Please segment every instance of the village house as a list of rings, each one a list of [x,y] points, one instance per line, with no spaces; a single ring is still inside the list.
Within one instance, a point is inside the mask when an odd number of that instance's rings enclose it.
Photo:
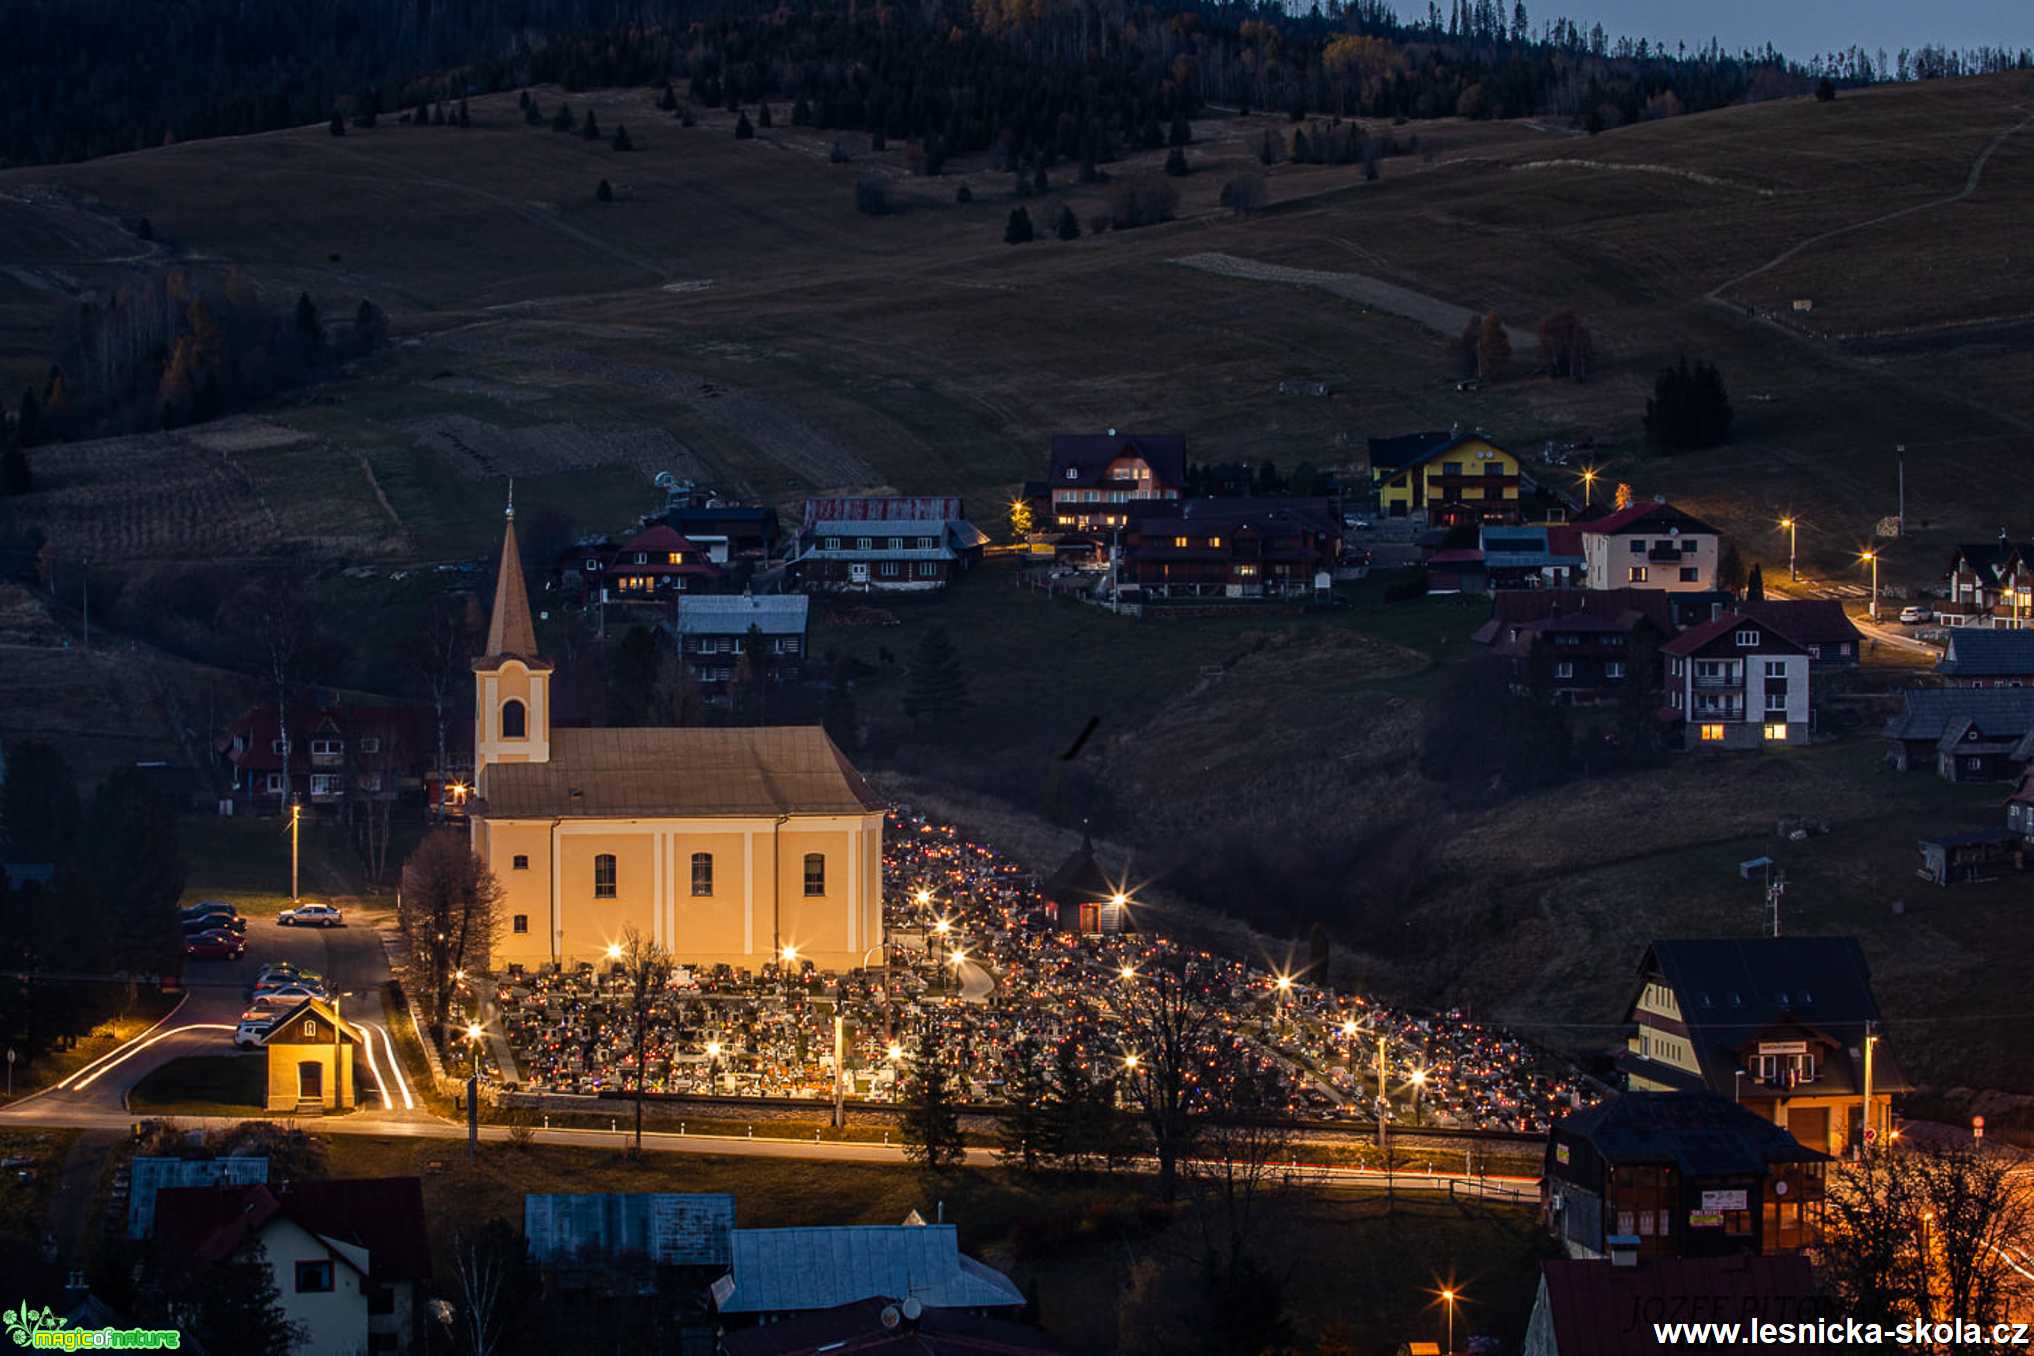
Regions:
[[[661,522],[704,550],[710,562],[724,567],[745,561],[760,563],[776,555],[780,533],[780,520],[776,508],[765,505],[712,504],[674,508],[661,515]]]
[[[1523,468],[1515,456],[1479,433],[1450,436],[1406,458],[1377,481],[1380,512],[1397,518],[1425,511],[1430,522],[1441,526],[1468,523],[1509,523],[1518,521]]]
[[[1479,547],[1488,585],[1492,590],[1557,588],[1580,585],[1585,563],[1579,526],[1566,524],[1485,524],[1480,530]]]
[[[1183,494],[1187,466],[1186,441],[1179,436],[1119,434],[1113,427],[1104,434],[1054,434],[1050,439],[1048,456],[1049,527],[1060,532],[1105,532],[1127,526],[1130,504],[1154,500],[1179,500]]]
[[[1607,1257],[1612,1236],[1634,1238],[1638,1258],[1795,1253],[1817,1241],[1827,1154],[1729,1098],[1700,1090],[1679,1092],[1627,1092],[1553,1122],[1545,1155],[1543,1194],[1549,1228],[1573,1257]]]
[[[810,599],[802,594],[764,595],[689,596],[679,601],[676,623],[677,637],[687,674],[702,684],[726,684],[736,679],[753,643],[763,645],[764,669],[770,681],[795,680],[804,665]]]
[[[1630,1246],[1614,1248],[1608,1260],[1555,1259],[1542,1262],[1539,1286],[1520,1356],[1657,1356],[1673,1347],[1658,1338],[1654,1322],[1799,1324],[1844,1318],[1820,1292],[1809,1257],[1796,1254],[1773,1256],[1737,1254],[1716,1257],[1639,1259]],[[1789,1356],[1823,1356],[1844,1350],[1840,1342],[1808,1336],[1788,1344]],[[1690,1349],[1716,1350],[1692,1344]]]
[[[1884,1026],[1862,949],[1853,937],[1748,937],[1744,938],[1656,941],[1646,950],[1625,1019],[1632,1029],[1616,1066],[1633,1092],[1705,1091],[1730,1098],[1785,1129],[1809,1148],[1842,1158],[1890,1131],[1891,1094],[1911,1090],[1884,1041]]]
[[[229,726],[216,747],[230,769],[229,797],[237,810],[279,814],[294,801],[311,810],[336,811],[350,804],[428,797],[434,804],[444,783],[464,776],[464,767],[434,768],[436,741],[430,709],[412,705],[375,705],[307,700],[291,707],[286,736],[274,705],[253,707]]]
[[[1428,450],[1448,442],[1460,433],[1458,429],[1427,431],[1367,439],[1367,456],[1372,494],[1380,493],[1385,480],[1395,475]]]
[[[599,564],[589,590],[603,603],[669,602],[677,593],[710,591],[719,586],[725,572],[710,560],[706,549],[661,522],[640,531],[602,558],[589,557],[589,564]]]
[[[1945,651],[1935,666],[1935,673],[1948,685],[1966,687],[2034,687],[2034,629],[1956,627],[1948,632]]]
[[[917,1222],[894,1225],[866,1225],[732,1230],[730,1272],[714,1286],[717,1311],[723,1316],[761,1323],[880,1298],[898,1303],[915,1299],[923,1309],[1015,1313],[1027,1303],[1024,1296],[1005,1274],[959,1251],[956,1225]]]
[[[1963,627],[2021,629],[2034,626],[2034,542],[2017,543],[2002,529],[1996,542],[1960,544],[1954,550],[1945,575],[1945,597],[1933,606],[1938,621],[1951,628]]]
[[[1903,695],[1903,710],[1885,726],[1888,764],[1901,771],[1932,767],[1943,780],[1954,782],[1983,782],[2015,780],[2034,757],[2034,688],[1946,687],[1907,690]]]
[[[1716,530],[1671,505],[1662,496],[1580,523],[1586,585],[1592,589],[1626,587],[1695,592],[1717,589],[1721,536]]]
[[[292,1348],[298,1356],[341,1356],[413,1350],[419,1338],[418,1287],[431,1276],[427,1223],[417,1177],[296,1181],[277,1188],[265,1184],[167,1188],[158,1193],[155,1215],[156,1251],[171,1277],[185,1277],[240,1255],[258,1256],[266,1263],[284,1318],[301,1327],[304,1339]]]
[[[1167,599],[1198,597],[1258,598],[1307,596],[1316,590],[1340,558],[1343,527],[1331,503],[1323,499],[1269,498],[1265,499],[1198,499],[1133,506],[1122,539],[1119,587],[1126,598]]]
[[[1685,748],[1750,748],[1783,746],[1807,741],[1810,731],[1810,667],[1805,648],[1786,638],[1774,627],[1741,615],[1730,614],[1681,632],[1665,643],[1667,703],[1673,715],[1685,722]]]
[[[1922,862],[1916,875],[1940,886],[1991,879],[2028,870],[2031,844],[2016,821],[2017,805],[2009,798],[2007,826],[1944,832],[1921,837],[1916,841]]]
[[[800,582],[809,590],[940,591],[979,560],[988,537],[966,519],[961,499],[948,496],[816,497],[805,502],[803,523],[790,562]]]
[[[1863,637],[1838,599],[1763,599],[1745,601],[1730,610],[1766,625],[1803,648],[1808,657],[1811,677],[1857,670],[1862,662]]]
[[[1557,705],[1583,705],[1620,700],[1637,681],[1648,694],[1661,688],[1660,646],[1673,633],[1666,594],[1647,590],[1538,589],[1500,591],[1493,596],[1493,617],[1470,637],[1508,664],[1512,686],[1517,692],[1540,692]]]
[[[2007,800],[2007,825],[2029,842],[2034,844],[2034,761],[2030,761],[2015,792]]]

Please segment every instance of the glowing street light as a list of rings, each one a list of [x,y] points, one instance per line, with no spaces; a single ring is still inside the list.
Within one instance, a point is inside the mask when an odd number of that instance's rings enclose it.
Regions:
[[[950,952],[948,959],[950,964],[958,970],[966,961],[966,951],[957,948]]]
[[[934,933],[943,937],[949,934],[951,930],[951,920],[942,916],[934,922]]]
[[[1789,514],[1779,519],[1779,527],[1789,532],[1790,541],[1789,560],[1789,575],[1791,581],[1798,578],[1796,567],[1796,548],[1798,520]]]
[[[795,963],[799,953],[794,945],[786,945],[781,952],[781,957],[784,963],[788,964]]]
[[[718,1040],[708,1041],[705,1047],[705,1052],[710,1059],[717,1059],[721,1053],[722,1047]]]
[[[1342,1024],[1341,1029],[1343,1036],[1353,1038],[1358,1034],[1358,1025],[1354,1019],[1347,1019]]]
[[[1129,964],[1125,964],[1120,969],[1119,974],[1122,979],[1127,982],[1135,979],[1137,974],[1135,967]]]
[[[1443,1288],[1439,1294],[1445,1306],[1447,1318],[1447,1356],[1452,1356],[1453,1348],[1453,1336],[1455,1305],[1458,1294],[1451,1288]]]
[[[886,1053],[887,1059],[893,1063],[900,1062],[904,1055],[904,1050],[901,1044],[893,1042],[888,1045]]]
[[[922,907],[927,905],[931,902],[932,894],[928,888],[921,887],[916,892],[915,897],[916,903]]]
[[[1134,1072],[1140,1065],[1140,1056],[1135,1053],[1129,1053],[1124,1056],[1124,1063],[1127,1070]]]
[[[1869,610],[1870,617],[1876,622],[1879,615],[1879,553],[1874,550],[1868,549],[1860,553],[1860,563],[1869,562],[1872,570],[1871,598]]]
[[[1585,509],[1590,506],[1592,500],[1593,484],[1598,475],[1596,468],[1592,467],[1584,467],[1580,474],[1585,494]]]
[[[623,955],[621,946],[617,943],[610,943],[606,949],[606,957],[611,961],[619,961]]]

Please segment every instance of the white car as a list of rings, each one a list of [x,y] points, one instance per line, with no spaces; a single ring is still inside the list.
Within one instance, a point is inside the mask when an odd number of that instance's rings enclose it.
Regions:
[[[300,984],[292,984],[258,991],[256,997],[270,996],[282,1001],[280,1006],[292,1006],[297,1003],[310,998],[324,999],[328,996],[322,985],[313,987]]]
[[[271,982],[278,983],[300,982],[309,983],[319,982],[322,977],[314,972],[303,969],[288,961],[264,964],[257,973],[256,981],[257,985]]]
[[[235,1031],[233,1042],[236,1048],[244,1050],[256,1048],[271,1030],[275,1020],[273,1016],[257,1018],[243,1016]]]
[[[278,913],[277,924],[284,926],[344,926],[343,913],[337,908],[328,904],[305,903]]]
[[[1899,621],[1904,624],[1923,624],[1933,620],[1933,614],[1931,609],[1925,606],[1915,605],[1910,605],[1902,608],[1899,617]]]

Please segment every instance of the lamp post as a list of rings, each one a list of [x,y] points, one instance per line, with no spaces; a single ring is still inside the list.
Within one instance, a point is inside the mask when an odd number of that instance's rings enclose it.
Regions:
[[[301,800],[293,795],[291,806],[290,830],[291,840],[291,875],[290,898],[293,904],[299,900],[299,831],[301,815]]]
[[[957,1000],[960,995],[962,968],[966,962],[966,953],[963,949],[957,948],[950,953],[948,960],[952,970],[951,982],[953,995]]]
[[[483,1034],[482,1029],[476,1022],[465,1029],[469,1058],[469,1074],[466,1091],[468,1122],[469,1163],[477,1161],[478,1125],[477,1092],[477,1043]]]
[[[834,1092],[832,1114],[832,1128],[839,1129],[844,1128],[845,1056],[845,1041],[844,1012],[846,1000],[846,988],[844,979],[836,990],[833,1020],[834,1059],[833,1068]]]
[[[1410,1081],[1414,1090],[1413,1106],[1415,1125],[1421,1125],[1421,1093],[1427,1081],[1428,1076],[1424,1069],[1414,1069],[1410,1075]]]
[[[1790,543],[1789,550],[1789,581],[1797,580],[1796,555],[1798,521],[1791,514],[1780,519],[1779,526],[1789,532]]]
[[[722,1050],[721,1042],[717,1040],[709,1040],[705,1046],[705,1052],[708,1058],[709,1074],[709,1095],[717,1094],[717,1062]]]
[[[1597,470],[1593,467],[1585,467],[1581,473],[1581,480],[1584,487],[1585,497],[1584,509],[1591,507],[1593,492],[1593,484],[1598,474]]]
[[[1447,1356],[1452,1356],[1455,1303],[1457,1296],[1453,1288],[1444,1288],[1441,1293],[1446,1313],[1447,1344],[1446,1349]]]
[[[1879,615],[1879,552],[1868,549],[1860,554],[1860,562],[1868,562],[1871,566],[1872,577],[1869,615],[1875,622]]]

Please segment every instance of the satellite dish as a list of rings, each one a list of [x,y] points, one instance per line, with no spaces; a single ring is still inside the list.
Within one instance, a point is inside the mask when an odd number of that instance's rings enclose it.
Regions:
[[[893,1305],[885,1305],[880,1312],[879,1317],[882,1327],[888,1330],[896,1330],[902,1321],[902,1317],[897,1307]]]
[[[915,1297],[904,1299],[902,1306],[902,1315],[906,1320],[914,1322],[921,1318],[923,1311],[922,1301]]]

